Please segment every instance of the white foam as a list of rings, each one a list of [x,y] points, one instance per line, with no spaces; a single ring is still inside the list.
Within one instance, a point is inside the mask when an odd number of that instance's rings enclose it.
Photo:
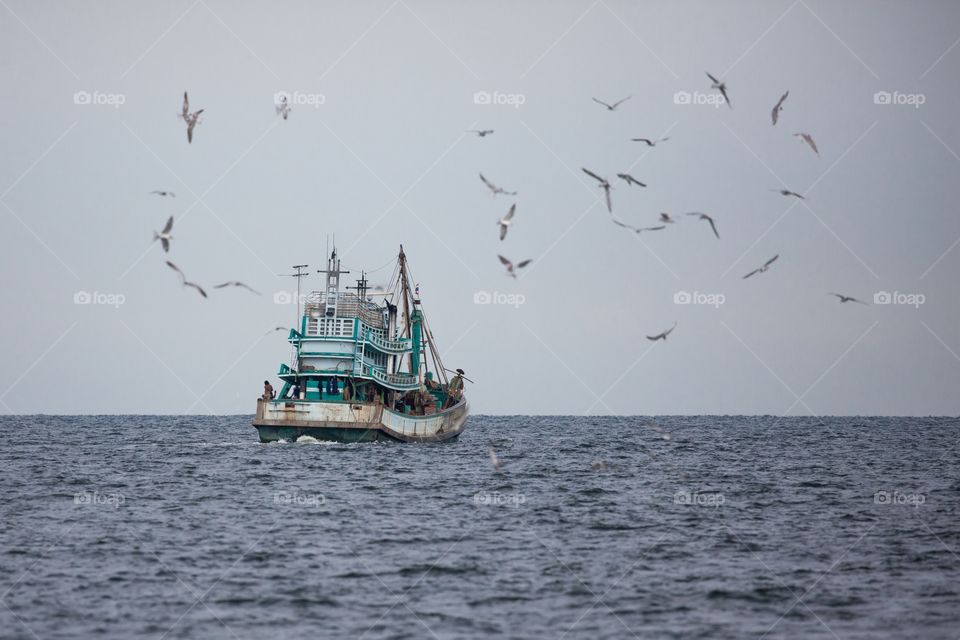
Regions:
[[[324,444],[319,440],[311,436],[307,435],[302,435],[297,438],[296,442],[300,444]]]

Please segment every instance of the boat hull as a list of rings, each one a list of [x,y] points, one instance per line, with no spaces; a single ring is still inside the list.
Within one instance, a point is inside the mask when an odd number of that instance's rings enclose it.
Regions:
[[[434,414],[417,416],[392,411],[379,404],[311,401],[259,401],[253,425],[257,430],[261,442],[294,441],[304,435],[320,440],[347,443],[358,443],[384,441],[417,442],[438,442],[456,439],[465,430],[469,407],[465,400]]]

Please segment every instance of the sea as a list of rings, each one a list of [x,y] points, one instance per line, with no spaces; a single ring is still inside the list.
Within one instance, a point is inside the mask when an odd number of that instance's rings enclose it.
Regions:
[[[459,441],[439,444],[336,444],[313,441],[261,444],[248,416],[0,416],[0,637],[5,639],[86,638],[306,639],[323,638],[723,638],[958,638],[960,634],[960,422],[957,418],[472,416]]]

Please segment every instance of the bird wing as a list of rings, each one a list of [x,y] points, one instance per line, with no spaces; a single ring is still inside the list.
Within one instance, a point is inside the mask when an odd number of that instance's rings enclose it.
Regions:
[[[653,146],[654,144],[650,139],[646,138],[633,138],[632,141],[637,141],[646,143],[649,146]]]
[[[514,203],[510,208],[508,212],[504,217],[504,220],[507,221],[511,220],[514,217],[516,206]]]
[[[781,109],[784,102],[789,94],[789,90],[781,96],[779,100],[774,107],[772,113],[772,117],[773,125],[777,124],[780,109]]]
[[[743,279],[746,279],[754,275],[759,272],[760,272],[760,269],[756,269],[743,276],[742,280]]]
[[[661,338],[663,334],[659,334],[661,335],[653,336],[646,336],[647,339],[652,341],[656,341],[660,339]]]
[[[182,111],[182,118],[187,119],[189,112],[189,103],[187,91],[184,92],[184,97]]]
[[[169,240],[166,238],[161,238],[161,244],[164,251],[165,252],[169,252]]]
[[[764,268],[768,267],[778,259],[779,255],[780,254],[777,254],[766,262],[764,265]]]
[[[591,177],[602,183],[606,182],[606,180],[589,170],[585,168],[582,168],[582,171]]]
[[[640,230],[642,231],[649,231],[662,230],[666,228],[666,225],[660,225],[658,226],[647,227],[642,229]]]
[[[496,186],[490,182],[490,181],[485,178],[482,173],[479,173],[479,176],[483,183],[489,188],[494,191],[496,191]]]
[[[668,335],[676,328],[677,324],[676,321],[673,326],[668,330],[663,333],[664,337],[665,337]]]
[[[499,225],[499,237],[501,241],[505,239],[507,233],[508,227],[507,225],[500,222]]]
[[[725,86],[724,88],[722,85],[719,89],[725,100],[725,101],[728,105],[728,107],[732,109],[732,105],[728,97]]]
[[[185,281],[184,280],[183,285],[186,286],[191,287],[196,289],[204,298],[208,297],[205,291],[198,285],[194,283]]]
[[[804,134],[803,138],[815,152],[819,156],[819,152],[816,144],[812,137],[808,134]]]
[[[594,97],[590,98],[597,103],[598,103],[608,108],[613,108],[608,104],[602,101],[597,99]]]
[[[624,102],[630,99],[633,96],[628,96],[611,105],[613,106],[611,107],[615,109],[615,108]]]
[[[605,188],[605,195],[606,205],[608,209],[608,212],[612,213],[612,205],[609,184]]]
[[[194,120],[189,120],[187,131],[188,143],[192,143],[192,137],[193,131],[196,121]]]
[[[170,261],[166,261],[166,264],[173,270],[181,277],[181,280],[184,280],[184,275],[182,271],[173,263]]]
[[[715,84],[720,84],[718,79],[713,76],[713,75],[708,72],[706,74],[711,81]]]
[[[166,224],[163,229],[163,234],[168,234],[172,229],[172,228],[174,221],[174,217],[170,216]]]
[[[512,262],[508,259],[498,254],[498,257],[502,264],[508,267],[508,268],[512,268]]]
[[[719,236],[720,237],[716,228],[714,220],[709,216],[704,215],[703,217],[708,221],[715,235],[719,240]]]
[[[532,262],[532,259],[527,259],[520,262],[516,265],[517,269],[523,268]]]

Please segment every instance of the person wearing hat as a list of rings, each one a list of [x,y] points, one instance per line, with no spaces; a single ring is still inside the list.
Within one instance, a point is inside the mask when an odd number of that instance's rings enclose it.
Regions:
[[[463,377],[466,373],[461,369],[459,368],[455,370],[457,374],[449,381],[448,388],[448,398],[445,406],[451,406],[459,401],[462,395],[463,387]]]
[[[271,400],[275,397],[275,393],[273,388],[269,381],[265,379],[264,384],[264,389],[262,397],[263,400]]]

